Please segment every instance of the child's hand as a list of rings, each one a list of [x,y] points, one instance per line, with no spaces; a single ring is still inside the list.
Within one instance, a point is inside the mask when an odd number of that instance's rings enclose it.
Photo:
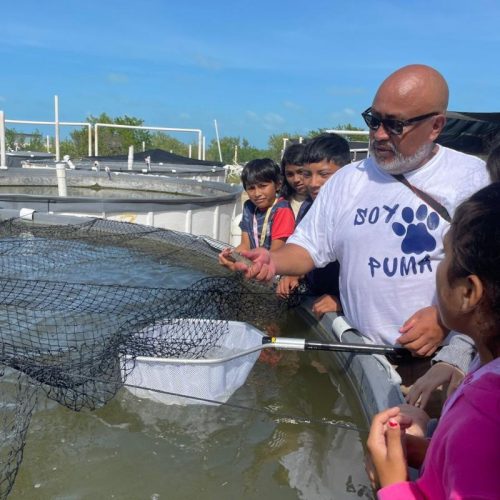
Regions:
[[[399,421],[400,410],[397,406],[384,411],[378,414],[373,418],[367,445],[372,461],[377,473],[380,484],[382,487],[407,480],[407,467],[402,442],[402,432]]]
[[[315,315],[317,319],[321,319],[324,314],[330,312],[337,312],[341,311],[341,307],[340,302],[336,297],[328,294],[324,294],[313,302],[312,311]]]
[[[281,276],[277,285],[276,294],[280,297],[284,299],[288,298],[291,292],[297,288],[299,284],[299,278],[295,276]]]
[[[464,377],[464,373],[454,366],[445,362],[437,362],[421,377],[412,385],[406,397],[406,401],[411,405],[419,406],[421,408],[425,408],[433,391],[441,385],[448,385],[447,392],[448,397],[451,395],[461,382]]]
[[[235,271],[235,264],[234,259],[231,258],[231,254],[234,250],[233,248],[229,247],[227,248],[226,248],[219,254],[218,259],[220,264],[229,269],[232,271]]]

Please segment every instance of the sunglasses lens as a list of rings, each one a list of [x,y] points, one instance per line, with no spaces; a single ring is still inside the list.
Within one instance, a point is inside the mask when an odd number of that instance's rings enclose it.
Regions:
[[[373,130],[377,130],[379,127],[381,123],[380,119],[379,119],[372,115],[368,113],[362,115],[368,127]]]
[[[401,121],[392,119],[384,119],[383,122],[384,127],[387,131],[388,132],[395,135],[399,135],[402,133],[403,129],[403,125]]]

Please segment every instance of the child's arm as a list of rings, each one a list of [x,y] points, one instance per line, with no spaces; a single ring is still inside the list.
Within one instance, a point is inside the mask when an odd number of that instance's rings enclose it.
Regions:
[[[431,439],[412,435],[407,433],[405,437],[406,459],[409,466],[419,470],[422,465]]]
[[[461,370],[454,366],[445,362],[437,362],[422,376],[413,383],[405,399],[409,404],[419,406],[424,409],[426,406],[433,391],[443,385],[447,391],[447,398],[451,395],[461,382],[465,375]]]

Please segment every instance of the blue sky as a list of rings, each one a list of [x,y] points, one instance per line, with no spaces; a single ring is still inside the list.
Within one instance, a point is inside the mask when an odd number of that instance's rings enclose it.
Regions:
[[[500,111],[500,2],[492,0],[460,0],[340,1],[334,0],[273,2],[269,1],[129,0],[50,0],[46,2],[24,0],[3,10],[0,44],[0,107],[9,119],[54,120],[54,94],[59,96],[61,121],[84,121],[89,116],[105,112],[113,117],[127,115],[142,118],[147,126],[201,128],[209,141],[214,137],[214,118],[218,123],[220,135],[245,137],[256,147],[265,147],[269,135],[275,133],[306,134],[309,130],[347,123],[363,127],[360,114],[370,103],[378,85],[393,70],[410,63],[424,63],[436,67],[450,83],[450,110]]]

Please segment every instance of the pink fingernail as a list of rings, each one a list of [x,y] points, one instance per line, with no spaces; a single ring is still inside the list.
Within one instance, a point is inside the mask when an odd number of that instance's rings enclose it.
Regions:
[[[393,428],[397,427],[398,425],[398,423],[397,422],[393,420],[389,420],[388,423],[389,426]]]

